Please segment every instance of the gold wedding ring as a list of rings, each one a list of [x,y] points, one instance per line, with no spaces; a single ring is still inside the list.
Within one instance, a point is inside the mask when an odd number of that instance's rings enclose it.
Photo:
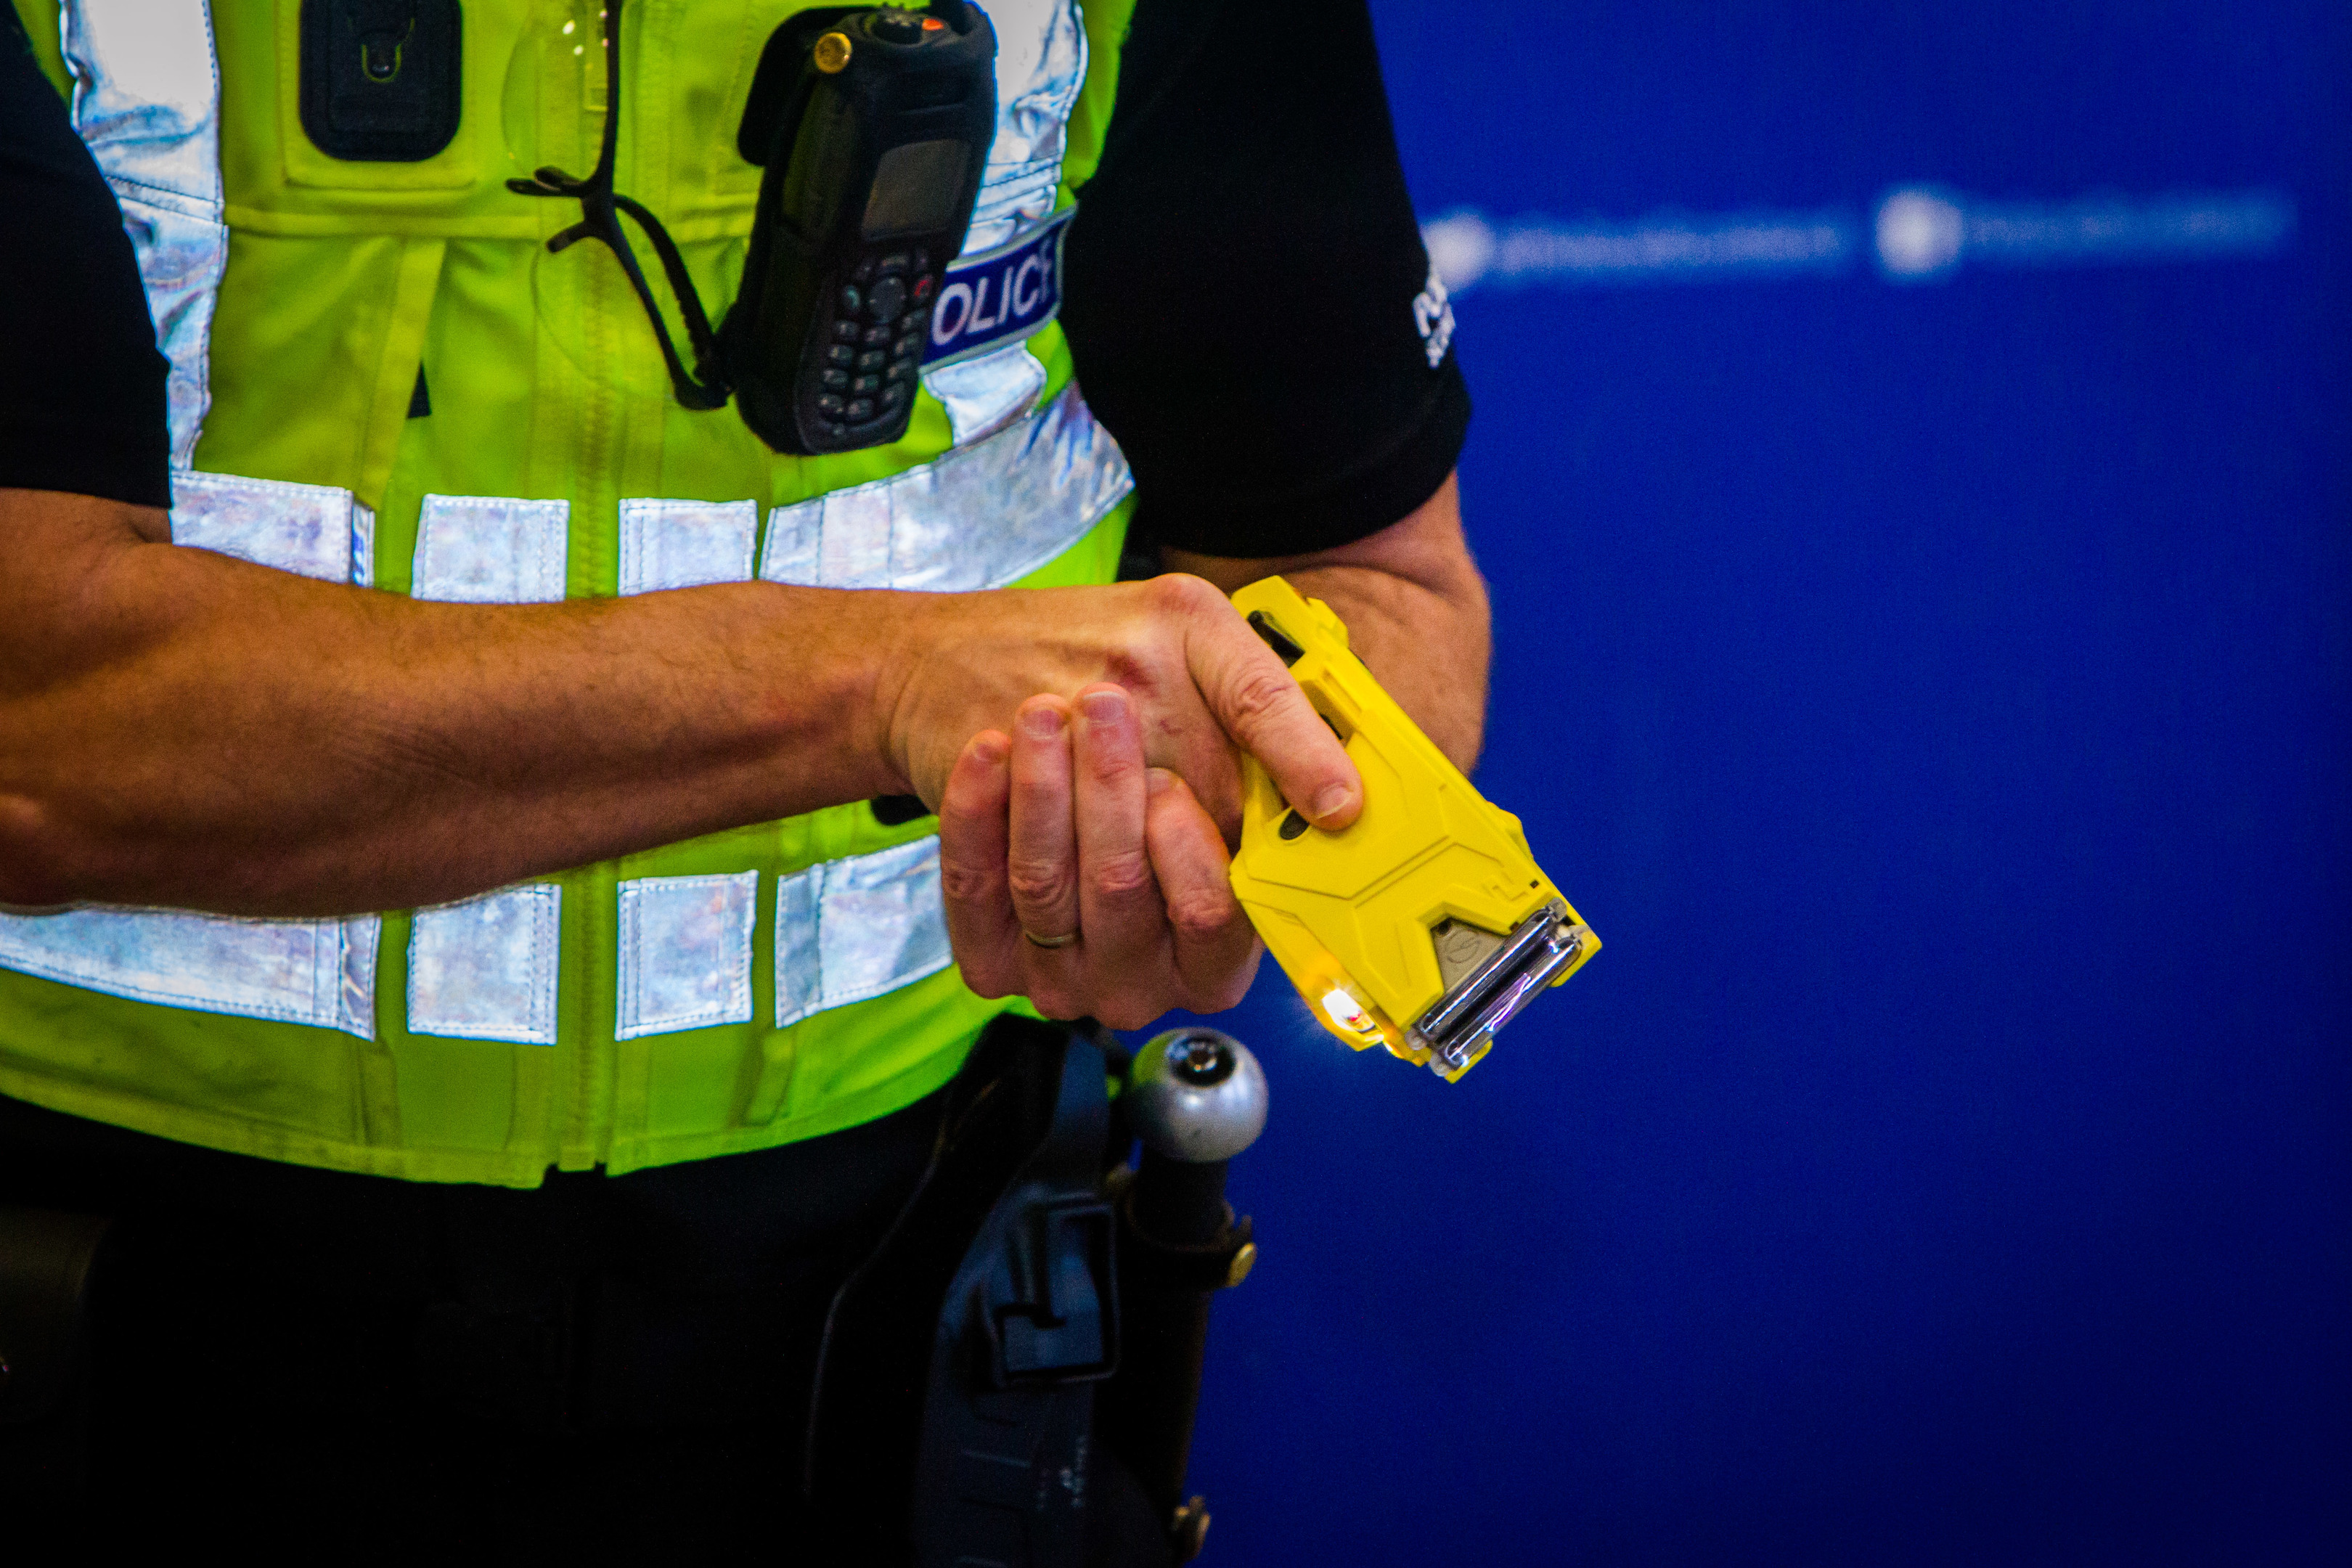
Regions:
[[[1080,934],[1076,930],[1055,937],[1044,937],[1024,927],[1023,935],[1029,942],[1041,949],[1051,950],[1065,948],[1077,942]]]

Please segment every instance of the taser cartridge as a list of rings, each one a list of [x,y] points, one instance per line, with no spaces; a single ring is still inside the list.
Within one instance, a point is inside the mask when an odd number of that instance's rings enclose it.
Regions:
[[[1233,889],[1268,948],[1325,1028],[1357,1050],[1377,1044],[1454,1082],[1489,1050],[1495,1035],[1546,987],[1562,983],[1600,948],[1600,941],[1534,861],[1518,818],[1488,803],[1376,681],[1349,647],[1346,626],[1323,601],[1305,598],[1279,576],[1244,586],[1233,599],[1256,633],[1283,658],[1315,708],[1339,736],[1363,779],[1365,803],[1355,823],[1333,833],[1314,827],[1289,805],[1255,759],[1246,760],[1242,838],[1230,869]]]

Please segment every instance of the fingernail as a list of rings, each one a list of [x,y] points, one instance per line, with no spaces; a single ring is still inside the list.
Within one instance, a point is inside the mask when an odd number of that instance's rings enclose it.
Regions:
[[[1158,767],[1148,769],[1148,791],[1150,795],[1157,796],[1171,787],[1175,781],[1175,775],[1169,770]]]
[[[1002,738],[991,732],[976,737],[973,742],[973,755],[982,765],[994,766],[1004,761],[1005,750]]]
[[[1059,708],[1050,704],[1042,704],[1022,712],[1020,722],[1024,733],[1034,739],[1043,741],[1055,739],[1061,734],[1065,722],[1064,714]]]
[[[1123,721],[1127,703],[1121,692],[1107,690],[1097,690],[1086,694],[1081,700],[1081,706],[1090,729],[1103,730],[1114,727]]]
[[[1354,798],[1354,792],[1346,784],[1333,784],[1323,791],[1315,798],[1310,815],[1318,821],[1328,818],[1346,808]]]

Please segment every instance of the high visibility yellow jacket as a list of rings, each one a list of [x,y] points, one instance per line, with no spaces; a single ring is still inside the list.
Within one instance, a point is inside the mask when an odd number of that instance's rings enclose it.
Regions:
[[[1056,325],[929,371],[904,440],[852,455],[810,458],[772,453],[731,411],[691,413],[676,403],[644,312],[604,246],[544,247],[578,206],[510,194],[504,182],[551,163],[583,174],[594,163],[604,113],[620,115],[616,186],[664,218],[715,319],[737,289],[760,180],[735,143],[754,65],[792,0],[633,0],[622,12],[623,102],[605,104],[597,0],[463,0],[458,124],[446,148],[416,162],[342,161],[312,143],[300,113],[300,0],[15,0],[123,209],[171,372],[175,541],[379,592],[482,603],[610,595],[755,577],[815,585],[947,590],[1109,580],[1132,490],[1126,462],[1081,398]],[[537,1184],[548,1168],[625,1170],[779,1144],[887,1114],[947,1081],[995,1005],[960,984],[943,931],[931,823],[885,826],[862,802],[673,845],[436,909],[279,921],[105,907],[0,918],[0,1092],[161,1136],[278,1160],[415,1179]],[[1110,0],[992,0],[1000,110],[966,259],[1045,238],[1100,153],[1129,5]]]

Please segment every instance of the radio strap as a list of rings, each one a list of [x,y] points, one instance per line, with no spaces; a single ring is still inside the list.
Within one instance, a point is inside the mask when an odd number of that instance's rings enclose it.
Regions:
[[[553,166],[541,167],[530,179],[509,179],[508,189],[521,195],[577,199],[581,203],[582,219],[546,242],[550,253],[559,253],[583,239],[596,239],[612,248],[653,326],[678,402],[689,409],[707,412],[725,405],[730,392],[715,336],[677,247],[655,215],[639,203],[614,190],[613,174],[622,103],[619,35],[622,0],[604,0],[603,45],[606,69],[606,105],[598,163],[586,179],[576,178]],[[688,371],[619,218],[623,213],[637,222],[653,246],[679,306],[695,359],[694,372]]]

